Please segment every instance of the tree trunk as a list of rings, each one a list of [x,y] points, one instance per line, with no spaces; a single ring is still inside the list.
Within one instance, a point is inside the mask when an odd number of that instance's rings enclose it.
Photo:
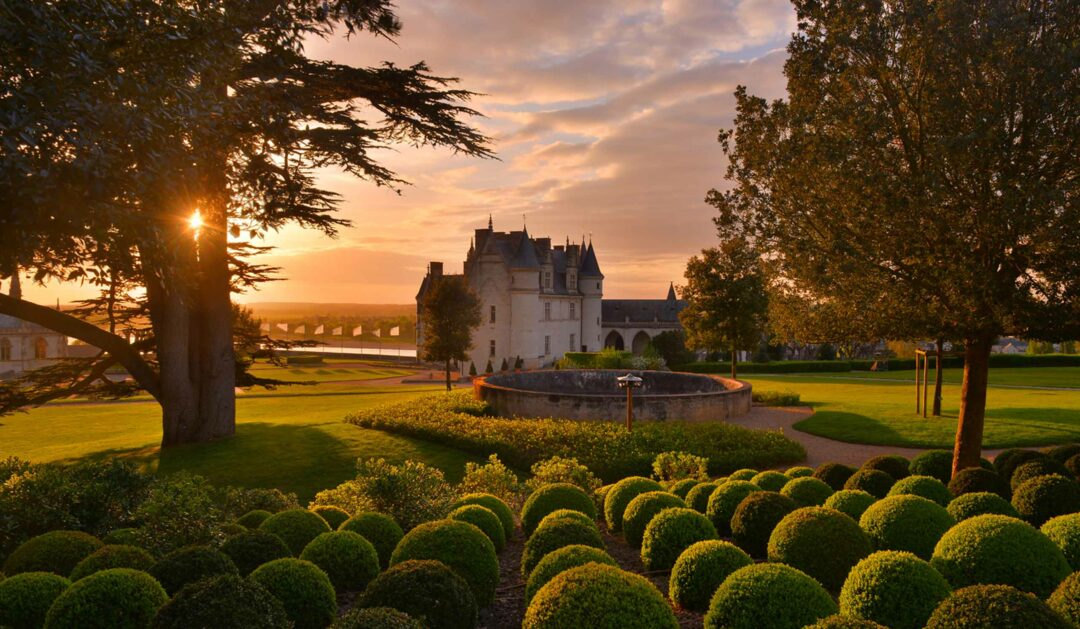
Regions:
[[[938,338],[936,342],[935,388],[932,411],[932,416],[941,416],[942,392],[943,368],[943,339]]]
[[[737,351],[733,346],[731,354],[731,379],[737,379]]]
[[[960,409],[953,458],[953,476],[962,469],[979,466],[980,462],[985,413],[991,340],[984,338],[976,340],[967,340],[965,344],[965,360]]]
[[[155,277],[148,273],[146,278],[147,294],[155,340],[161,386],[162,436],[162,448],[196,441],[193,434],[199,425],[198,391],[192,384],[191,328],[190,306],[185,296],[185,282],[179,277],[176,269],[169,266],[159,266],[162,277]]]
[[[451,376],[451,368],[450,361],[448,358],[445,363],[445,367],[446,387],[448,392],[452,391]]]

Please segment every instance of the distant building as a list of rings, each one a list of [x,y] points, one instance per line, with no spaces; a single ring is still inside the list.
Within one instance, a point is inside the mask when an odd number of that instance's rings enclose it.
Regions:
[[[0,379],[12,378],[30,370],[45,366],[67,356],[67,337],[39,325],[9,316],[0,315]],[[12,297],[21,298],[21,291],[18,275],[13,273],[9,293]]]

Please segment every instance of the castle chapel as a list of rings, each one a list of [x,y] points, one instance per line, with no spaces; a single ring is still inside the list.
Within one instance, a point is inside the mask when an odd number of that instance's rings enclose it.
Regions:
[[[685,306],[670,286],[666,300],[603,300],[603,276],[592,242],[552,244],[551,238],[532,238],[527,231],[495,232],[490,218],[486,229],[476,229],[463,266],[463,276],[481,300],[483,321],[473,332],[471,356],[461,367],[463,372],[468,371],[470,362],[482,373],[489,361],[497,371],[505,360],[511,369],[519,359],[525,369],[549,367],[567,351],[598,351],[606,346],[641,353],[653,337],[666,330],[679,330],[678,312]],[[417,294],[417,345],[423,344],[423,300],[429,287],[445,276],[442,262],[431,262]]]

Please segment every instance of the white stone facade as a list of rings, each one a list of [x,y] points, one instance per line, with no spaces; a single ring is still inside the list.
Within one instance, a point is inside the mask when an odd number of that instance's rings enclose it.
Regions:
[[[28,371],[54,363],[57,359],[67,357],[67,337],[35,324],[5,315],[0,315],[0,380],[14,377]],[[18,282],[13,281],[10,291],[13,297],[21,297]]]

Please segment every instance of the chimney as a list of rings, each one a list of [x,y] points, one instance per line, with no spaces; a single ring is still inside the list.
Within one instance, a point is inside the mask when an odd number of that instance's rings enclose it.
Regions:
[[[9,291],[10,298],[18,299],[22,299],[22,294],[19,274],[19,270],[16,265],[11,275],[11,281]]]
[[[443,272],[443,262],[437,262],[433,261],[429,263],[429,274],[433,277],[441,277]]]

